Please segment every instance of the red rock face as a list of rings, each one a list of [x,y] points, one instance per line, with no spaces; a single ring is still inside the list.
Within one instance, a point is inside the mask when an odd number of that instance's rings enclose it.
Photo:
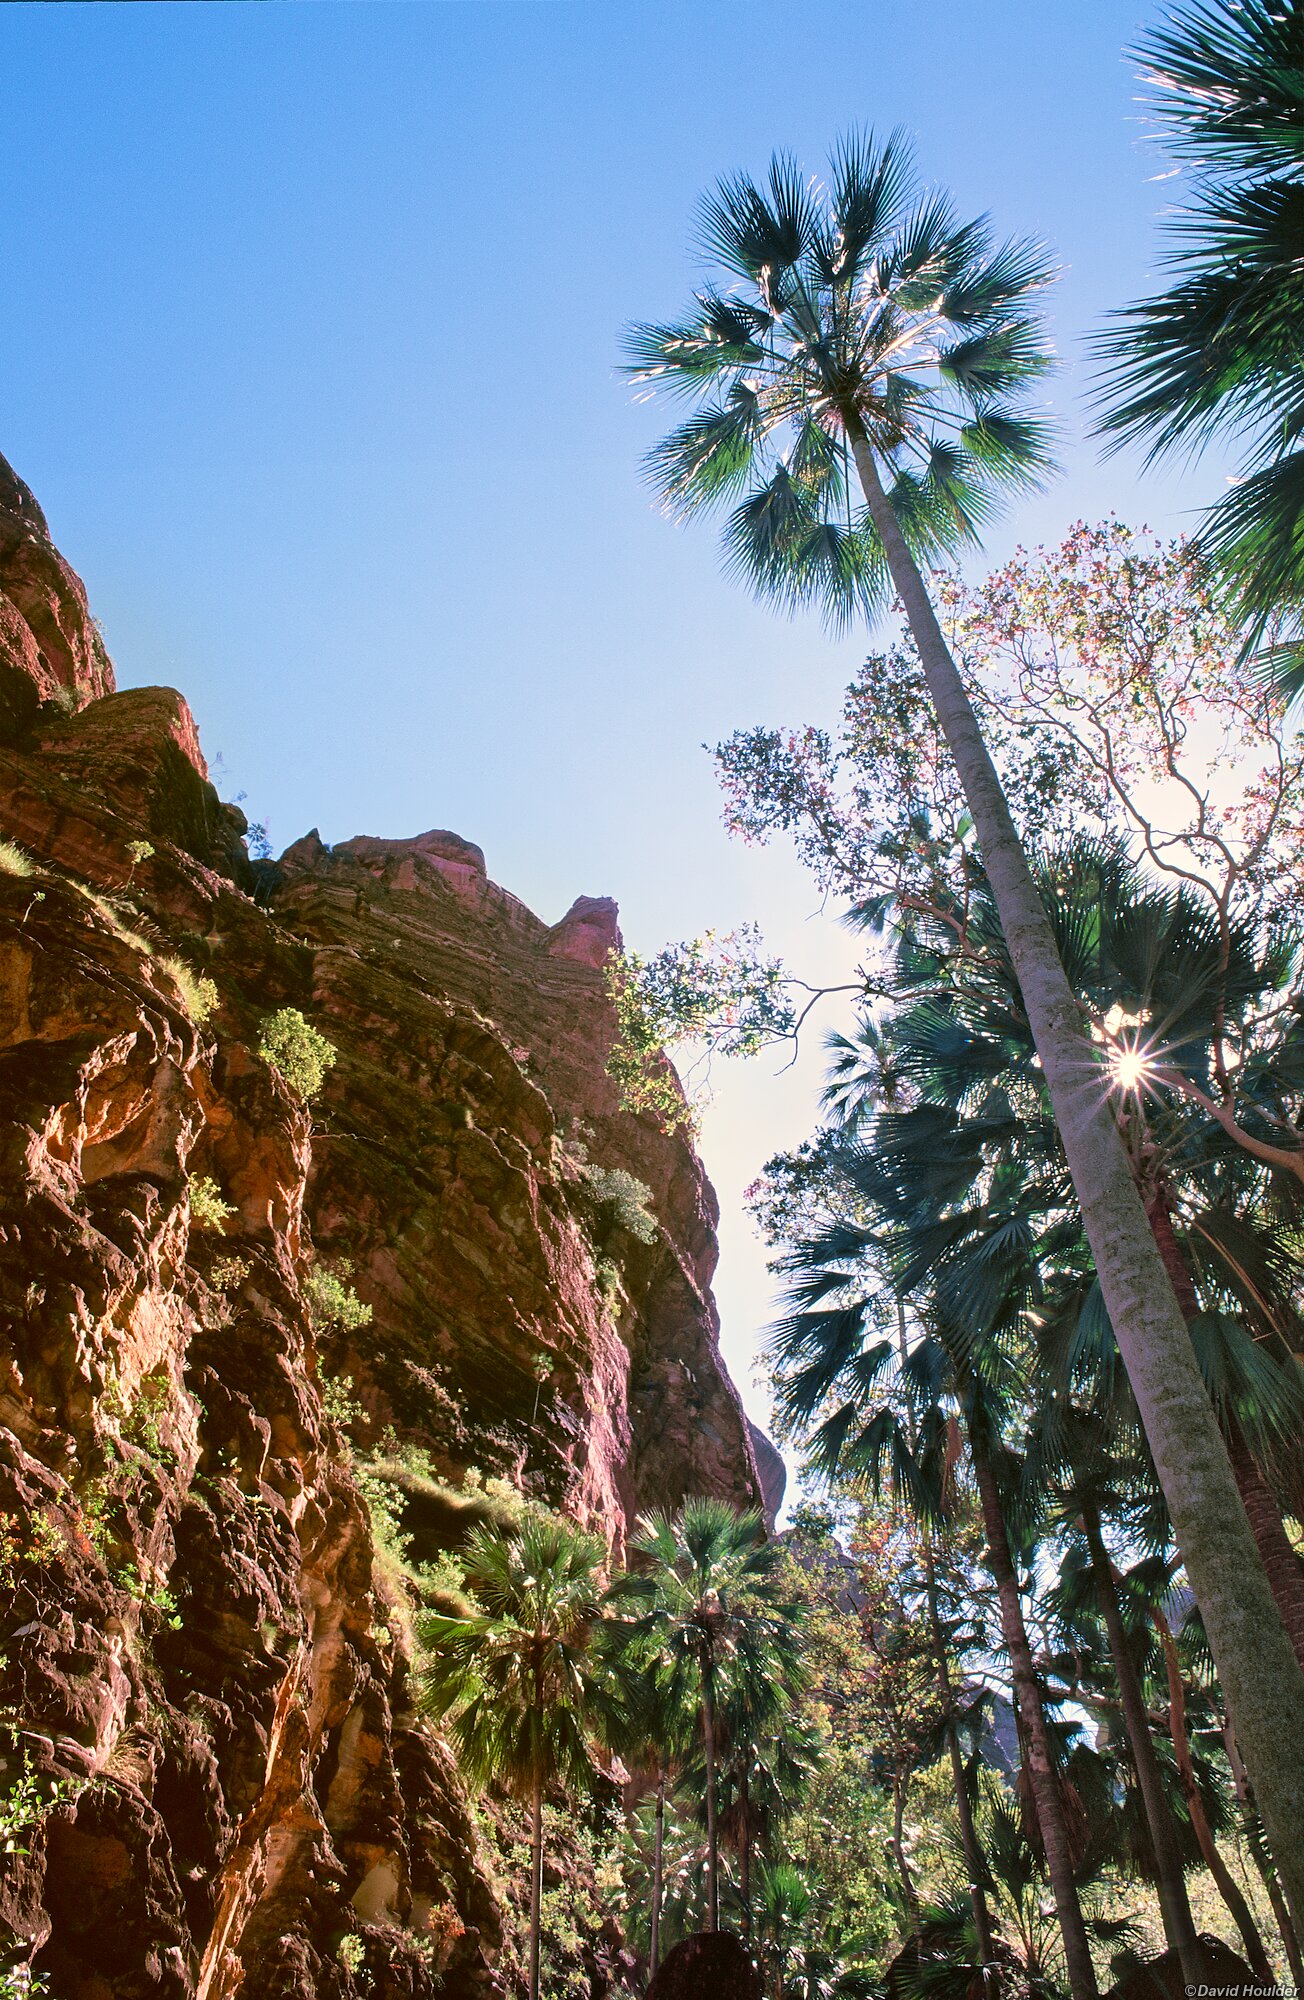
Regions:
[[[80,581],[51,544],[45,519],[33,495],[0,455],[0,737],[29,723],[40,703],[64,700],[73,706],[113,691],[112,665],[89,614],[85,591]]]
[[[633,1516],[698,1490],[757,1500],[753,1446],[716,1346],[714,1198],[690,1147],[621,1112],[603,1066],[612,1031],[601,966],[617,932],[614,904],[584,897],[551,929],[488,879],[481,850],[448,832],[325,848],[309,835],[272,867],[250,868],[239,813],[216,798],[185,701],[167,689],[117,692],[79,583],[51,546],[34,500],[0,461],[0,834],[30,857],[0,871],[0,1583],[0,1784],[32,1772],[42,1795],[16,1853],[0,1860],[0,1948],[47,1973],[57,2000],[496,1992],[499,1921],[448,1752],[414,1722],[406,1656],[345,1442],[323,1388],[347,1375],[365,1410],[353,1446],[415,1447],[449,1481],[476,1466],[601,1529],[618,1553]],[[257,1052],[262,1020],[286,1005],[301,1010],[338,1053],[310,1115]],[[351,1333],[314,1337],[304,1286],[314,1259],[343,1269],[374,1317]],[[595,1204],[588,1167],[625,1169],[648,1187],[657,1236],[646,1243]],[[196,1188],[211,1181],[232,1213],[205,1226]],[[403,1526],[440,1546],[415,1502]],[[217,988],[207,1018],[194,981]]]

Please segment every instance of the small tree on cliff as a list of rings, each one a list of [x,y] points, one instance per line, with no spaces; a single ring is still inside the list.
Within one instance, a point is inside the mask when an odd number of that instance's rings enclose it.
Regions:
[[[1295,1750],[1304,1734],[1304,1678],[1276,1610],[1177,1303],[1120,1143],[1100,1066],[975,711],[940,626],[919,565],[979,538],[999,491],[1035,483],[1049,464],[1045,429],[1026,414],[1026,390],[1049,366],[1049,350],[1031,301],[1052,275],[1047,254],[1033,242],[996,243],[985,220],[962,222],[945,196],[919,187],[900,136],[879,147],[868,135],[839,146],[825,187],[807,178],[789,156],[775,156],[764,184],[739,174],[720,183],[704,207],[701,248],[719,276],[698,292],[682,322],[636,327],[630,343],[634,379],[689,396],[699,407],[652,452],[650,472],[671,507],[686,514],[731,502],[723,541],[729,570],[786,608],[813,603],[835,624],[877,609],[893,589],[904,606],[928,693],[964,790],[1106,1300],[1245,1759],[1297,1913],[1304,1921],[1304,1775]],[[1070,1968],[1077,1993],[1096,1991],[1090,1958],[1079,1953]]]
[[[474,1783],[498,1783],[529,1802],[531,1811],[530,2000],[539,1996],[544,1793],[554,1783],[584,1784],[590,1778],[589,1733],[602,1704],[608,1677],[595,1642],[602,1618],[604,1546],[595,1538],[559,1521],[528,1515],[512,1539],[484,1527],[473,1530],[466,1543],[464,1579],[483,1610],[464,1619],[427,1612],[420,1620],[420,1636],[431,1654],[421,1676],[420,1702],[425,1714],[446,1719],[464,1772]]]

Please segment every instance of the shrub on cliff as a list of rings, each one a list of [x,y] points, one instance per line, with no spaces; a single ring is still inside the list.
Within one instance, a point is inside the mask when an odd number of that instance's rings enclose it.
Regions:
[[[642,961],[613,951],[606,963],[606,990],[616,1016],[617,1032],[606,1062],[606,1071],[616,1085],[621,1108],[633,1114],[650,1114],[663,1132],[672,1133],[684,1125],[692,1129],[693,1117],[665,1051],[665,1025],[649,1001],[640,977]]]
[[[647,1245],[656,1241],[659,1226],[650,1210],[651,1190],[637,1177],[623,1169],[610,1169],[587,1164],[582,1171],[589,1201],[605,1242],[615,1230],[621,1230]]]
[[[160,968],[167,973],[180,993],[184,1008],[196,1025],[203,1025],[218,1002],[218,990],[213,980],[206,975],[197,974],[182,959],[170,957],[159,959]]]
[[[326,1073],[335,1063],[337,1052],[333,1044],[312,1027],[299,1010],[285,1006],[263,1020],[258,1043],[258,1053],[280,1076],[292,1093],[303,1103],[308,1104],[320,1093]]]
[[[319,1334],[329,1331],[352,1332],[370,1323],[373,1316],[372,1307],[364,1303],[346,1281],[351,1267],[342,1264],[337,1271],[319,1265],[308,1274],[304,1287],[308,1302],[309,1317],[314,1333]]]
[[[235,1211],[235,1207],[224,1200],[219,1183],[211,1176],[197,1176],[189,1182],[190,1212],[192,1224],[199,1229],[220,1230]]]

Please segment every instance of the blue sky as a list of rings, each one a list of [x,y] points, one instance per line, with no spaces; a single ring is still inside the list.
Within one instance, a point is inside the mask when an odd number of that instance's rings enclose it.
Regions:
[[[1154,12],[1115,0],[917,0],[905,7],[878,0],[429,0],[429,4],[274,4],[9,6],[0,9],[0,123],[6,152],[0,242],[7,301],[0,446],[41,498],[58,541],[85,578],[124,684],[169,682],[189,696],[220,779],[282,847],[315,823],[327,840],[449,826],[483,845],[492,875],[551,921],[580,893],[617,895],[627,940],[641,948],[754,916],[806,968],[836,967],[847,951],[788,858],[729,846],[702,744],[750,722],[827,719],[866,644],[774,618],[719,578],[711,531],[673,529],[655,512],[636,470],[665,413],[635,405],[614,371],[624,321],[671,313],[694,280],[687,249],[696,199],[714,177],[786,146],[817,168],[832,138],[855,122],[912,129],[923,170],[1008,231],[1044,233],[1066,266],[1052,306],[1064,367],[1049,394],[1066,427],[1065,476],[993,535],[993,556],[1108,512],[1174,529],[1217,489],[1218,468],[1142,475],[1135,462],[1104,465],[1082,437],[1083,333],[1150,283],[1168,164],[1145,139],[1125,48]],[[769,1297],[763,1257],[740,1214],[740,1191],[768,1153],[809,1127],[818,1049],[782,1079],[757,1066],[724,1078],[703,1142],[725,1209],[720,1293],[728,1352],[743,1383]]]

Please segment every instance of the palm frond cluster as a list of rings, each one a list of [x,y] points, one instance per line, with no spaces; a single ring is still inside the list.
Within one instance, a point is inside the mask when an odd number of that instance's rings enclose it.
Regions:
[[[1297,0],[1238,0],[1236,7],[1202,4],[1179,8],[1138,49],[1162,139],[1181,166],[1185,196],[1169,219],[1166,264],[1174,282],[1158,296],[1119,311],[1101,345],[1105,361],[1103,430],[1108,438],[1143,440],[1151,457],[1231,438],[1240,450],[1240,477],[1206,515],[1203,543],[1229,578],[1256,638],[1304,608],[1304,400],[1301,371],[1304,286],[1304,12]]]
[[[1053,274],[1045,247],[1027,239],[999,241],[986,218],[963,221],[945,196],[920,186],[906,138],[898,131],[880,143],[868,132],[839,145],[823,182],[807,178],[791,156],[776,155],[763,182],[739,175],[722,181],[702,209],[698,247],[714,274],[679,322],[638,325],[629,336],[629,371],[636,382],[692,401],[695,411],[651,451],[648,475],[675,515],[727,506],[723,537],[727,569],[788,609],[812,601],[834,625],[880,607],[891,589],[883,546],[859,487],[854,446],[866,442],[886,469],[891,504],[913,550],[926,562],[979,539],[1000,493],[1036,482],[1050,465],[1050,427],[1028,404],[1028,392],[1052,363],[1032,302]]]

